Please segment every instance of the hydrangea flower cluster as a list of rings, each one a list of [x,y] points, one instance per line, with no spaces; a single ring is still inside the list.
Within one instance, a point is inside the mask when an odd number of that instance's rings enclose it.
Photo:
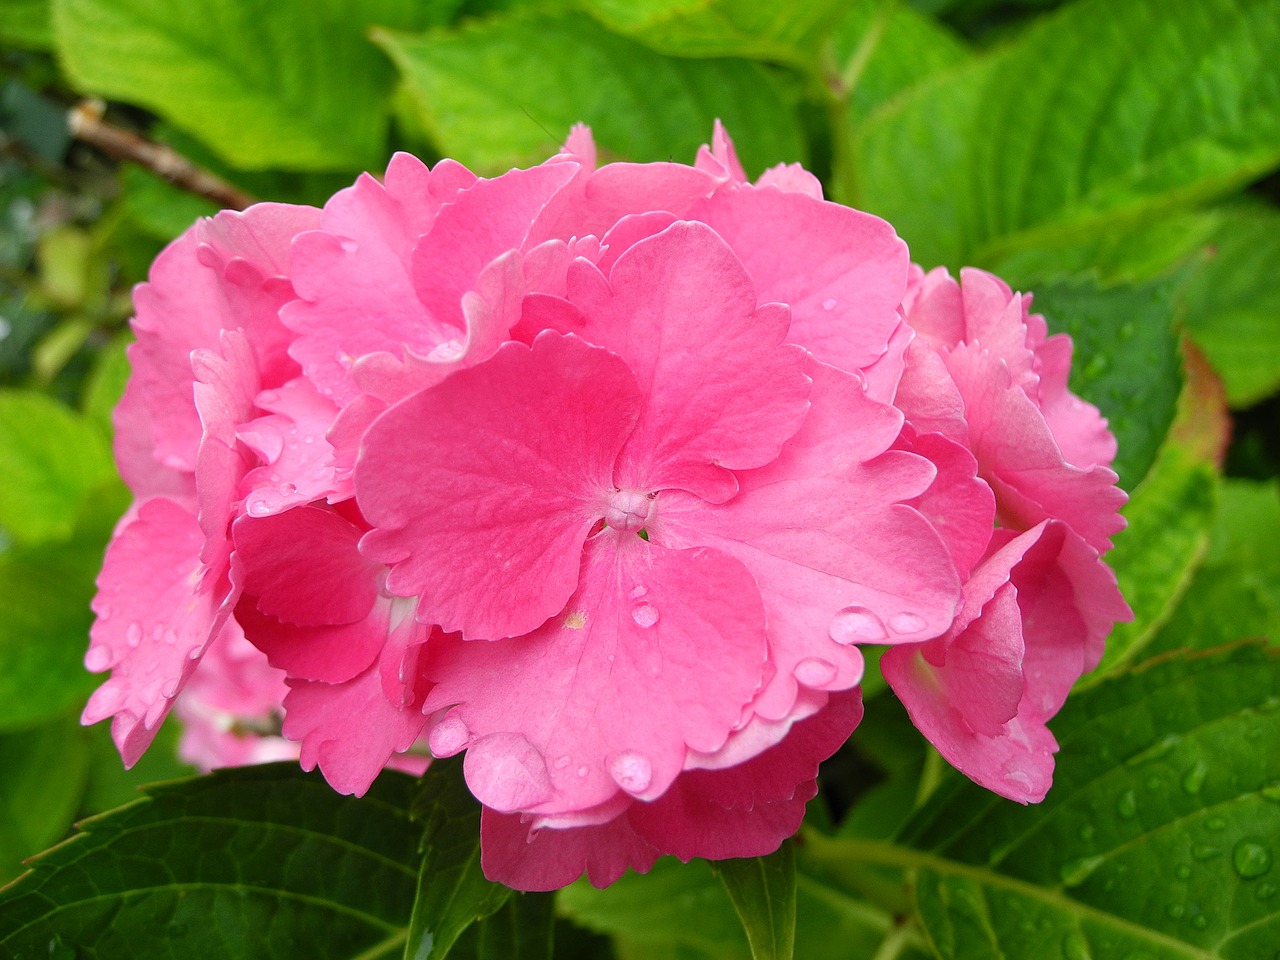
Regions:
[[[798,828],[819,768],[861,720],[862,644],[887,644],[882,669],[917,725],[949,761],[982,785],[1024,803],[1044,797],[1057,747],[1045,725],[1127,609],[1101,556],[1121,525],[1113,440],[1097,410],[1066,390],[1072,347],[993,275],[919,271],[887,222],[823,200],[817,179],[797,166],[778,166],[749,183],[720,127],[693,164],[597,164],[589,131],[580,127],[547,163],[484,180],[448,159],[430,169],[406,154],[315,208],[266,203],[199,222],[163,252],[137,294],[132,378],[116,414],[118,464],[136,499],[108,547],[86,665],[111,672],[83,712],[86,724],[108,718],[125,763],[135,763],[174,704],[188,724],[186,754],[209,766],[296,755],[340,791],[361,794],[388,763],[413,770],[463,751],[466,782],[482,804],[483,867],[490,877],[521,889],[556,889],[585,872],[600,886],[663,855],[716,858],[767,854]],[[263,735],[280,714],[283,737]]]

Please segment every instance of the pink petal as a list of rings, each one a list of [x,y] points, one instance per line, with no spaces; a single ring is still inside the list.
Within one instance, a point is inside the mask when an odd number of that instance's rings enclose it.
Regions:
[[[686,861],[696,856],[711,859],[768,855],[800,828],[807,801],[817,793],[818,764],[833,754],[847,739],[864,714],[858,691],[835,694],[826,708],[795,725],[782,743],[739,765],[727,769],[684,772],[664,795],[651,803],[634,803],[625,814],[638,835],[663,852]]]
[[[690,217],[707,223],[736,253],[756,287],[759,302],[780,302],[791,307],[791,327],[786,340],[803,346],[822,361],[854,373],[881,358],[899,322],[898,308],[905,288],[908,259],[906,246],[884,220],[840,205],[817,200],[802,193],[784,193],[774,188],[744,188],[719,192],[691,210]]]
[[[923,456],[937,468],[937,476],[926,492],[910,502],[933,526],[946,543],[952,559],[963,581],[989,548],[995,520],[995,497],[987,483],[977,476],[978,463],[965,447],[937,434],[917,434],[909,425],[898,440],[897,448]]]
[[[93,605],[96,616],[85,666],[96,672],[112,668],[112,676],[93,694],[83,712],[82,723],[91,724],[114,715],[112,734],[127,767],[134,764],[146,749],[175,698],[197,666],[217,627],[216,617],[226,586],[205,570],[199,558],[204,539],[195,516],[188,508],[163,498],[143,502],[131,521],[121,528],[109,545]]]
[[[546,814],[586,810],[612,799],[619,790],[647,800],[660,795],[681,771],[688,749],[709,753],[723,745],[759,684],[765,655],[763,614],[751,578],[738,562],[711,550],[669,551],[634,536],[607,530],[588,543],[581,587],[558,617],[528,636],[490,643],[457,640],[429,646],[426,676],[436,683],[423,709],[430,710],[457,704],[451,713],[480,745],[492,738],[477,757],[469,753],[466,770],[471,791],[486,805],[505,812],[521,809]]]
[[[361,543],[367,557],[392,567],[387,586],[396,595],[422,597],[421,617],[450,631],[462,629],[469,638],[487,639],[525,634],[561,610],[577,587],[582,545],[592,524],[601,516],[600,501],[610,487],[614,462],[641,405],[633,377],[616,356],[571,337],[545,332],[529,347],[513,342],[502,347],[492,359],[396,405],[369,428],[355,478],[360,507],[374,529]]]
[[[481,863],[486,877],[521,891],[550,891],[566,886],[585,872],[593,885],[601,889],[615,882],[629,867],[640,873],[647,873],[661,853],[636,834],[624,816],[599,825],[562,830],[552,829],[536,830],[519,814],[502,814],[486,807],[481,818]]]
[[[962,344],[946,357],[947,366],[966,405],[970,447],[979,461],[980,473],[995,489],[1002,525],[1025,530],[1045,519],[1062,519],[1099,552],[1111,548],[1110,537],[1125,526],[1119,510],[1128,498],[1116,485],[1116,473],[1099,465],[1084,470],[1070,465],[1063,457],[1040,411],[1022,389],[1015,384],[1000,359],[987,351]]]
[[[654,540],[668,545],[706,544],[740,559],[758,582],[770,625],[770,659],[777,671],[752,707],[762,717],[777,719],[791,711],[800,685],[829,690],[847,689],[861,681],[862,661],[854,643],[908,643],[940,635],[951,625],[959,596],[957,577],[943,542],[919,513],[902,503],[923,494],[934,477],[933,467],[914,455],[886,450],[899,433],[901,414],[866,397],[853,376],[812,361],[808,370],[814,381],[810,414],[775,462],[758,470],[740,473],[741,493],[724,505],[709,505],[674,491],[659,498],[660,511],[649,529]]]
[[[614,266],[606,284],[593,266],[576,260],[569,275],[569,297],[589,320],[584,336],[619,355],[633,372],[647,401],[614,473],[619,487],[648,490],[675,486],[719,502],[732,495],[736,485],[729,471],[760,466],[772,460],[803,419],[807,407],[808,383],[799,351],[779,348],[787,323],[786,310],[773,304],[757,309],[755,291],[733,252],[702,223],[680,222],[630,247]]]
[[[307,379],[297,378],[281,386],[279,390],[262,391],[255,400],[256,407],[268,412],[249,421],[237,429],[236,436],[257,453],[262,465],[250,471],[242,480],[240,489],[244,494],[244,508],[250,516],[263,517],[324,498],[335,500],[352,496],[349,480],[336,473],[333,450],[326,436],[338,413],[332,401],[321,395]]]
[[[737,184],[745,183],[747,178],[737,156],[733,142],[720,120],[715,119],[711,146],[703,145],[698,151],[694,165],[696,169],[704,171],[718,179]]]
[[[418,738],[428,721],[416,704],[393,705],[384,694],[379,663],[375,663],[353,678],[338,685],[291,679],[291,691],[285,699],[284,736],[301,743],[300,765],[307,771],[319,766],[327,781],[339,792],[362,796],[393,755],[408,750]],[[410,617],[402,621],[397,632],[420,632],[428,630]],[[398,658],[404,638],[398,643],[389,643],[384,656]]]

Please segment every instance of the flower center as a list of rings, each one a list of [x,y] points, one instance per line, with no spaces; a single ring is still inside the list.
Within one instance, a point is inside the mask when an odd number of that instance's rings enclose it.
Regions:
[[[640,532],[649,517],[653,499],[651,495],[641,491],[631,490],[615,490],[609,497],[605,511],[604,520],[608,527],[624,532]]]

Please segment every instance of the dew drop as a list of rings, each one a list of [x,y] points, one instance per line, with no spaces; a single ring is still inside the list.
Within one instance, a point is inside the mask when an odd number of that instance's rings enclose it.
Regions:
[[[1263,798],[1275,802],[1280,802],[1280,782],[1274,782],[1266,785],[1261,788],[1260,793]],[[104,612],[101,616],[106,617]]]
[[[1136,816],[1138,807],[1136,793],[1131,789],[1121,794],[1116,803],[1116,812],[1123,819],[1131,819]]]
[[[268,504],[260,500],[255,500],[247,505],[247,511],[251,516],[262,517],[270,514],[271,508]]]
[[[85,657],[85,665],[88,670],[95,673],[104,671],[111,666],[112,658],[109,649],[104,646],[94,646],[89,649]]]
[[[1197,914],[1191,919],[1190,923],[1195,929],[1202,930],[1208,926],[1208,918],[1203,914]]]
[[[1181,904],[1171,904],[1166,909],[1166,913],[1171,919],[1178,920],[1182,919],[1185,915],[1185,906]]]
[[[635,606],[632,611],[632,617],[636,624],[643,628],[649,628],[658,622],[660,614],[657,608],[650,603],[644,602]]]
[[[623,751],[612,758],[609,765],[610,774],[614,780],[623,790],[633,794],[641,793],[648,788],[652,778],[652,770],[650,762],[646,756],[634,751]]]
[[[571,759],[569,755],[563,755],[555,761],[554,765],[556,769],[562,769],[569,765]]]
[[[466,747],[471,738],[471,732],[465,723],[457,713],[449,712],[432,729],[428,738],[428,745],[434,757],[441,758],[453,756]]]
[[[1079,828],[1078,835],[1081,840],[1086,841],[1092,840],[1096,832],[1095,827],[1091,824],[1086,823]]]
[[[1073,859],[1063,864],[1059,872],[1059,876],[1063,885],[1068,888],[1077,886],[1085,881],[1101,864],[1105,858],[1101,856],[1092,856]]]
[[[143,638],[143,632],[139,624],[133,623],[126,630],[125,638],[127,645],[131,648],[137,648],[140,644]]]
[[[631,589],[629,595],[630,599],[637,600],[644,596],[647,592],[647,588],[643,585],[637,585]]]
[[[909,612],[903,612],[890,617],[889,626],[892,631],[899,634],[908,634],[920,631],[926,626],[926,620],[919,615]]]
[[[296,485],[290,482],[285,482],[280,485],[279,490],[281,495],[287,497],[294,495],[297,491]]]
[[[257,395],[256,402],[258,406],[265,407],[279,402],[280,398],[279,392],[274,390],[264,390]]]
[[[1226,819],[1219,817],[1213,817],[1206,821],[1205,825],[1208,830],[1216,832],[1223,831],[1227,825]]]
[[[1242,840],[1234,846],[1232,853],[1232,863],[1237,873],[1244,879],[1252,879],[1262,876],[1270,870],[1272,863],[1272,854],[1269,848],[1259,842],[1248,840]]]
[[[829,637],[839,644],[871,643],[885,639],[887,635],[882,622],[872,611],[860,606],[849,606],[838,612],[829,624]]]
[[[104,604],[95,611],[99,621],[104,622],[110,619],[113,614],[112,608],[109,606]]]
[[[1175,873],[1178,879],[1186,880],[1191,876],[1191,868],[1185,864],[1177,867]]]
[[[1089,950],[1088,946],[1082,935],[1076,931],[1070,931],[1064,935],[1061,945],[1064,960],[1092,960],[1092,955]]]
[[[1220,848],[1205,844],[1195,844],[1191,849],[1191,854],[1194,859],[1200,861],[1209,860],[1222,854]]]
[[[832,311],[838,305],[838,301],[833,298],[823,300],[822,307],[824,311]]]
[[[1257,884],[1255,888],[1255,898],[1259,900],[1265,900],[1270,898],[1276,894],[1277,890],[1277,885],[1264,881]]]
[[[1193,795],[1198,793],[1203,786],[1207,777],[1208,767],[1202,760],[1197,760],[1195,764],[1184,773],[1181,782],[1182,787],[1185,792]]]
[[[178,678],[172,678],[165,682],[161,689],[161,696],[167,699],[172,699],[177,695],[179,683]]]
[[[585,777],[588,772],[588,767],[585,765],[583,765],[578,767],[576,771],[576,775],[581,778]]]
[[[797,663],[793,672],[795,679],[806,686],[814,688],[821,688],[830,682],[836,675],[838,669],[831,663],[821,658],[806,658]]]

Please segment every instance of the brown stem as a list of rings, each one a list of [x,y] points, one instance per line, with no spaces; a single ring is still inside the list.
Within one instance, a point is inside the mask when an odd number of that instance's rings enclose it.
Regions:
[[[113,157],[131,162],[151,171],[186,191],[208,199],[222,207],[242,210],[256,202],[255,198],[196,165],[170,147],[103,121],[104,104],[96,100],[83,100],[69,111],[68,124],[72,135],[94,146]]]

